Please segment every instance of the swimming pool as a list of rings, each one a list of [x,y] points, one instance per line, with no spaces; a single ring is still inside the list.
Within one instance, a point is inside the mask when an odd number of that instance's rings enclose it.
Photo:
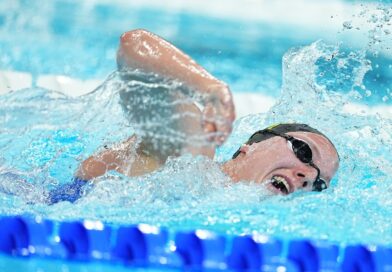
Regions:
[[[129,179],[116,175],[109,175],[88,195],[77,204],[63,203],[49,207],[43,204],[30,204],[43,192],[35,189],[24,199],[18,196],[1,195],[1,215],[27,214],[39,215],[52,220],[65,221],[82,219],[99,220],[115,225],[145,223],[169,228],[173,232],[202,228],[227,235],[252,234],[265,234],[284,239],[308,238],[328,240],[339,245],[354,244],[377,244],[390,247],[392,243],[391,212],[390,152],[391,148],[390,119],[381,114],[374,116],[364,112],[354,113],[346,108],[360,105],[366,109],[388,109],[390,93],[387,88],[390,84],[390,51],[384,46],[364,55],[357,51],[368,47],[368,39],[355,36],[356,46],[345,43],[340,47],[336,46],[337,39],[345,42],[355,29],[356,20],[352,20],[353,30],[338,26],[342,33],[336,38],[335,27],[323,29],[323,35],[314,30],[321,26],[295,28],[287,23],[256,20],[257,16],[244,19],[195,14],[181,6],[163,11],[148,5],[127,4],[121,3],[109,4],[103,1],[77,3],[58,1],[42,4],[37,2],[13,1],[0,5],[1,53],[1,69],[32,73],[32,82],[37,86],[42,86],[42,74],[59,74],[80,79],[103,79],[115,69],[115,51],[119,35],[129,29],[143,27],[160,34],[188,53],[215,75],[229,83],[235,93],[251,92],[280,101],[269,113],[249,116],[237,121],[233,137],[219,150],[216,161],[226,160],[249,134],[266,124],[284,120],[292,120],[316,123],[336,142],[342,157],[342,167],[330,190],[324,194],[297,194],[287,197],[269,197],[255,184],[242,184],[226,186],[227,182],[213,162],[187,157],[172,161],[165,170],[142,179]],[[121,111],[116,106],[113,76],[111,81],[84,99],[67,97],[35,87],[0,97],[2,136],[0,140],[2,183],[9,184],[11,180],[26,179],[45,188],[68,182],[79,162],[101,145],[124,138],[129,132],[121,121]],[[27,188],[16,187],[7,189],[16,191]],[[304,46],[286,53],[293,46]],[[381,45],[389,43],[387,34]],[[322,37],[326,42],[313,42]],[[283,54],[284,76],[281,71]],[[278,92],[283,82],[283,94]],[[104,118],[110,112],[111,120]]]

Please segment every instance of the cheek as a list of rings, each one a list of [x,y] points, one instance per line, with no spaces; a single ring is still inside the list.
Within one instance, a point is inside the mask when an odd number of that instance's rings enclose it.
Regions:
[[[264,154],[263,159],[266,165],[274,166],[277,167],[281,167],[285,166],[292,165],[295,158],[294,154],[288,148],[285,144],[281,145],[272,145],[266,148]]]
[[[250,146],[249,152],[245,161],[247,165],[243,167],[246,168],[250,171],[252,171],[252,175],[254,179],[262,179],[270,173],[275,170],[283,168],[288,168],[296,166],[296,158],[294,154],[287,145],[287,143],[285,140],[281,140],[278,138],[273,141],[267,141],[257,145]]]
[[[257,179],[263,178],[269,173],[274,170],[281,168],[288,167],[288,165],[291,161],[287,155],[288,154],[284,154],[278,150],[274,150],[273,148],[269,147],[260,152],[252,154],[251,158],[249,161],[249,165],[253,165],[255,173]]]

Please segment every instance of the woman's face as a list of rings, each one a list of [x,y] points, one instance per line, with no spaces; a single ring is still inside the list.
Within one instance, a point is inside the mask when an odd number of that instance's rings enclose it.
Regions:
[[[249,145],[243,145],[240,149],[241,153],[235,158],[225,163],[221,168],[235,181],[247,180],[262,183],[268,182],[268,188],[277,193],[288,194],[300,189],[311,191],[313,187],[313,183],[317,175],[317,170],[310,165],[302,162],[297,158],[293,151],[289,142],[283,137],[276,136],[263,141]],[[287,134],[292,136],[307,143],[312,150],[312,161],[320,170],[320,176],[326,183],[328,188],[330,181],[337,170],[339,165],[339,161],[337,153],[332,144],[324,137],[318,134],[307,132],[291,132]],[[280,183],[280,186],[274,186],[273,181]],[[277,187],[286,187],[284,190]]]

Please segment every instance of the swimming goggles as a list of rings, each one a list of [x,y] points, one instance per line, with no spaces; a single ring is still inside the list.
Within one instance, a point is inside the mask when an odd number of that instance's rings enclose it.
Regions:
[[[312,151],[310,147],[307,143],[303,141],[286,134],[281,134],[269,129],[257,131],[250,137],[246,144],[250,145],[254,143],[257,143],[266,139],[265,134],[268,133],[286,139],[290,144],[294,154],[302,163],[308,164],[312,167],[316,169],[317,175],[314,182],[313,181],[313,186],[312,191],[317,191],[319,192],[327,188],[326,181],[320,178],[320,169],[313,163],[312,158]]]

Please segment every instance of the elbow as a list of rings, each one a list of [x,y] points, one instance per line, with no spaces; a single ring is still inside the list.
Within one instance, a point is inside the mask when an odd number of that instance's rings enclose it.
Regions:
[[[123,33],[120,38],[120,42],[121,44],[126,43],[130,43],[134,41],[139,41],[147,38],[147,37],[152,35],[152,33],[146,30],[142,29],[137,29],[133,30]]]
[[[146,45],[154,44],[154,40],[156,40],[155,35],[148,31],[143,29],[138,29],[129,31],[122,34],[120,38],[120,44],[119,48],[117,52],[117,63],[119,68],[126,67],[135,67],[133,66],[139,67],[145,60],[145,49]]]
[[[156,39],[154,34],[143,29],[137,29],[135,30],[129,31],[122,34],[120,38],[120,47],[119,49],[124,51],[124,53],[135,55],[139,53],[141,48],[144,44],[148,44],[152,43]]]

